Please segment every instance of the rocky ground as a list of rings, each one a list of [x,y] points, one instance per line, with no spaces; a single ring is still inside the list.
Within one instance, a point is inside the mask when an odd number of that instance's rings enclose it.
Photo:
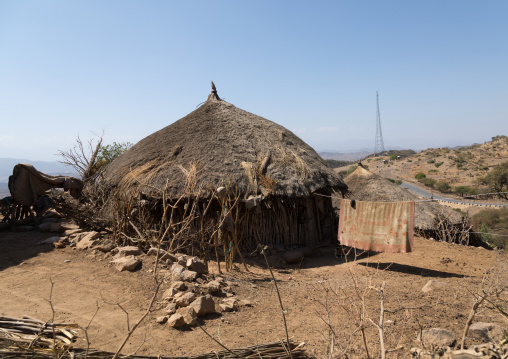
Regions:
[[[289,336],[299,342],[305,342],[308,354],[324,357],[332,348],[336,357],[344,350],[352,358],[365,358],[366,354],[361,329],[363,324],[367,346],[372,357],[379,357],[379,332],[374,323],[378,324],[381,304],[379,291],[384,281],[384,335],[388,349],[400,348],[389,354],[390,358],[405,358],[420,355],[423,348],[444,352],[449,345],[460,340],[476,294],[482,285],[487,289],[500,288],[507,283],[508,259],[506,253],[431,241],[417,237],[414,253],[405,254],[369,253],[337,260],[332,246],[305,252],[306,256],[291,264],[282,259],[295,260],[282,249],[267,249],[272,262],[278,264],[274,271],[284,308]],[[18,232],[0,231],[0,314],[14,317],[29,316],[48,321],[53,315],[48,299],[53,285],[51,302],[57,322],[75,322],[86,328],[94,348],[115,352],[128,331],[146,311],[157,287],[153,277],[157,254],[155,249],[144,253],[134,248],[117,247],[101,233],[84,233],[75,225],[54,219],[40,229],[20,227]],[[208,273],[196,257],[160,252],[157,270],[160,288],[151,311],[127,343],[123,353],[178,355],[190,355],[222,349],[208,334],[229,347],[236,348],[275,341],[285,337],[281,308],[270,274],[262,256],[248,257],[248,272],[239,262],[232,271],[219,273],[217,263],[211,261]],[[467,347],[488,341],[499,344],[506,339],[507,321],[498,311],[481,306],[466,340]],[[85,346],[83,334],[75,346]],[[505,290],[500,299],[507,299]]]

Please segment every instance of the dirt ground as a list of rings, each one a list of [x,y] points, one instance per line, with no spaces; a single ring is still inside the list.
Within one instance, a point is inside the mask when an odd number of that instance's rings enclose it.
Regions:
[[[366,357],[358,328],[359,312],[364,296],[367,313],[365,321],[368,346],[374,357],[378,356],[378,332],[368,319],[379,321],[380,296],[369,285],[379,287],[385,280],[385,309],[393,311],[400,308],[408,308],[385,315],[385,334],[388,348],[394,348],[402,344],[403,349],[390,354],[390,358],[408,358],[410,347],[421,346],[416,339],[420,330],[435,327],[450,329],[460,337],[472,304],[472,294],[481,284],[484,273],[493,266],[507,266],[508,255],[480,248],[460,246],[417,238],[414,252],[407,254],[372,253],[358,258],[336,259],[332,247],[317,249],[299,265],[281,267],[275,271],[286,315],[289,334],[295,341],[304,342],[309,353],[323,358],[334,338],[336,355],[349,344],[350,357]],[[128,312],[131,327],[147,309],[155,287],[151,273],[153,257],[143,257],[143,267],[135,272],[118,272],[110,263],[111,257],[106,254],[69,248],[55,249],[49,244],[37,244],[40,240],[53,236],[46,233],[1,231],[0,236],[0,312],[5,316],[19,317],[26,315],[43,320],[51,320],[52,312],[48,301],[51,287],[50,280],[54,282],[52,301],[56,322],[75,322],[85,327],[100,307],[88,330],[94,348],[115,352],[127,332],[127,317],[118,304]],[[285,337],[280,305],[269,273],[259,257],[249,259],[249,273],[239,264],[236,269],[221,276],[235,283],[233,287],[237,298],[252,301],[252,307],[242,307],[239,311],[206,317],[200,322],[205,330],[228,347],[235,348],[276,341]],[[221,350],[198,326],[180,330],[156,323],[155,318],[163,314],[164,302],[158,299],[154,309],[130,339],[123,353],[174,355],[188,355]],[[492,311],[482,310],[476,320],[497,323],[508,329],[505,321]],[[430,279],[445,283],[442,287],[425,294],[420,290]],[[76,346],[85,347],[84,335],[80,335]],[[216,264],[211,264],[211,275],[218,275]],[[166,282],[161,289],[161,293],[170,285]],[[359,295],[355,294],[355,282]]]

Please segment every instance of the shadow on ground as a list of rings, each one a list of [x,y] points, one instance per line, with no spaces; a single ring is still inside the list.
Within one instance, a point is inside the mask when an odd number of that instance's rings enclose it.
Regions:
[[[422,277],[452,278],[463,278],[467,276],[450,272],[439,271],[415,266],[402,264],[392,263],[357,263],[360,265],[376,269],[408,274],[421,276]]]
[[[38,231],[16,232],[12,232],[9,230],[2,230],[0,233],[0,272],[12,266],[15,266],[20,264],[26,260],[37,256],[41,253],[51,252],[55,247],[51,244],[37,244],[42,240],[59,235],[54,233],[42,233]]]

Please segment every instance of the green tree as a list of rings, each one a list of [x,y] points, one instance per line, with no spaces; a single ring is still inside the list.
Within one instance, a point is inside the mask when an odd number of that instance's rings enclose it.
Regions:
[[[498,192],[508,192],[508,161],[498,165],[493,168],[487,175],[480,179],[480,182],[488,186],[491,191]],[[499,195],[507,200],[508,198],[506,193]]]
[[[436,180],[434,179],[428,178],[424,178],[418,181],[424,184],[424,185],[428,187],[433,188],[436,183]]]
[[[126,151],[134,144],[127,142],[121,143],[113,142],[113,144],[101,146],[97,158],[97,163],[101,162],[107,165]]]
[[[426,176],[424,173],[420,172],[415,175],[415,179],[420,180],[427,177]]]
[[[451,187],[449,183],[444,181],[439,181],[435,184],[435,188],[441,192],[442,192],[446,193],[451,191]]]

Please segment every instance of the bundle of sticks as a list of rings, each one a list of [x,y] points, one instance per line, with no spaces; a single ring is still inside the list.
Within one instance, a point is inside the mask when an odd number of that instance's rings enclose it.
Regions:
[[[0,356],[10,351],[23,352],[35,352],[48,353],[51,357],[57,352],[63,352],[69,349],[76,336],[77,324],[57,323],[45,322],[25,316],[22,318],[15,318],[0,316]]]
[[[113,357],[116,353],[80,348],[73,348],[72,344],[77,337],[76,329],[80,329],[77,324],[43,322],[26,316],[20,319],[0,316],[0,358],[14,358],[45,359],[50,358],[71,359],[108,359]],[[213,359],[221,358],[274,359],[290,358],[297,359],[309,358],[304,349],[305,343],[297,344],[290,340],[289,345],[285,340],[266,344],[261,344],[239,349],[232,349],[220,351],[213,351],[209,353],[182,357],[158,355],[153,356],[133,355],[128,356],[129,358],[144,359]]]

